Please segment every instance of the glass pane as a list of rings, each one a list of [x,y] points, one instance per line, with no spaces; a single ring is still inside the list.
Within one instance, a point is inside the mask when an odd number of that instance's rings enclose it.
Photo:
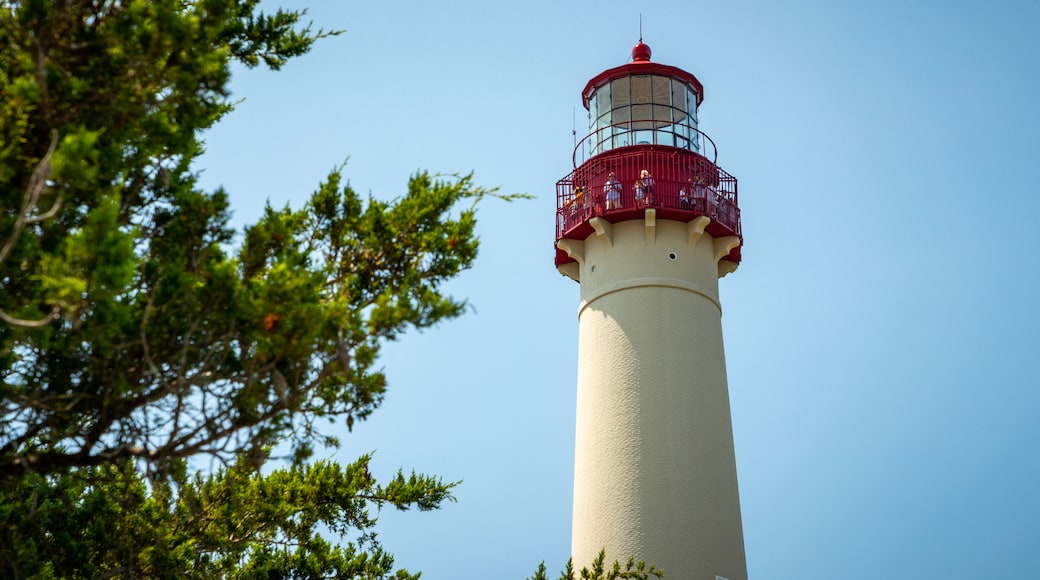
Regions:
[[[669,77],[655,76],[651,78],[653,103],[657,105],[670,105],[671,91],[671,80]]]
[[[676,137],[676,146],[679,147],[692,150],[693,148],[690,139],[690,128],[685,123],[674,125]]]
[[[600,134],[596,130],[597,121],[590,115],[589,124],[590,122],[589,135],[587,139],[588,143],[587,146],[589,151],[593,154],[597,152],[601,138]]]
[[[595,124],[595,138],[596,148],[594,149],[594,153],[601,152],[605,147],[609,149],[610,137],[610,133],[609,126],[611,122],[611,116],[609,113],[600,117]]]
[[[629,76],[612,81],[610,88],[610,100],[613,108],[626,107],[630,104],[630,89]]]
[[[688,101],[689,105],[687,110],[691,119],[690,125],[696,126],[697,112],[697,94],[691,90],[687,90],[688,97]]]
[[[673,109],[666,105],[662,105],[655,103],[653,106],[652,118],[655,120],[658,127],[664,125],[672,123]]]
[[[596,90],[597,101],[597,107],[594,113],[594,116],[601,116],[609,112],[611,108],[611,88],[610,83]]]
[[[626,106],[626,107],[616,109],[611,112],[612,122],[615,123],[626,123],[631,120],[631,108]]]
[[[589,133],[593,133],[594,129],[595,120],[598,116],[597,109],[597,93],[593,92],[588,104],[589,116]]]
[[[635,76],[631,77],[631,88],[632,102],[639,104],[651,102],[650,81],[650,76]]]
[[[700,141],[700,135],[696,132],[697,126],[697,93],[689,88],[687,92],[689,106],[688,110],[689,114],[688,123],[691,127],[690,132],[690,149],[697,152],[701,152]]]
[[[655,144],[670,146],[675,146],[675,137],[674,132],[676,127],[672,125],[660,127],[655,133]]]
[[[687,88],[685,84],[676,79],[672,79],[672,106],[684,113],[689,110],[688,107]],[[681,122],[681,119],[675,119]]]
[[[630,134],[626,125],[615,125],[612,129],[614,135],[612,141],[612,147],[619,147],[626,146],[630,144],[629,140]]]
[[[651,120],[652,118],[652,105],[648,104],[632,105],[632,119],[637,129],[649,129],[653,128],[654,124]]]

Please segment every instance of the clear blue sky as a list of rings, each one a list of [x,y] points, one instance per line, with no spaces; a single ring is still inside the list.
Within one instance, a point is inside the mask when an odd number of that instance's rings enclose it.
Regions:
[[[342,460],[376,450],[375,474],[387,477],[400,466],[463,481],[456,502],[435,513],[383,513],[380,536],[400,564],[433,580],[526,579],[541,560],[558,571],[569,553],[576,375],[578,286],[553,269],[554,183],[570,171],[572,117],[582,137],[588,128],[579,92],[596,73],[627,61],[642,24],[654,60],[692,71],[706,87],[700,125],[719,146],[719,165],[739,178],[745,245],[740,269],[720,282],[748,570],[755,579],[1040,578],[1040,453],[1040,309],[1037,298],[1040,200],[1035,174],[1040,164],[1040,4],[1037,0],[959,1],[621,2],[483,2],[464,0],[445,2],[285,2],[290,7],[308,5],[316,26],[347,29],[277,73],[237,70],[232,88],[245,102],[208,136],[202,183],[229,189],[238,225],[254,222],[266,201],[299,206],[331,168],[349,157],[346,173],[355,189],[386,198],[398,196],[414,171],[475,172],[477,183],[537,196],[521,204],[488,203],[480,209],[481,254],[475,266],[450,286],[474,306],[469,315],[388,346],[382,359],[391,383],[385,406],[343,440]]]

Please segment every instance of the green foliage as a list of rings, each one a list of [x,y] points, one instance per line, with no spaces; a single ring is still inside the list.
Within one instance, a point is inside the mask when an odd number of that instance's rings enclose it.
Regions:
[[[412,577],[405,571],[391,572],[392,558],[375,542],[373,508],[435,509],[451,497],[452,485],[423,475],[400,473],[381,486],[368,474],[366,456],[347,468],[326,462],[306,463],[315,448],[336,443],[318,424],[352,425],[376,410],[386,393],[386,377],[376,365],[381,345],[411,329],[426,328],[464,313],[467,303],[444,293],[441,285],[472,265],[477,253],[475,204],[495,191],[475,186],[470,175],[436,176],[420,171],[399,198],[387,201],[357,196],[337,166],[301,209],[271,208],[237,240],[225,191],[200,191],[191,165],[202,150],[200,135],[232,109],[227,86],[232,62],[277,69],[334,31],[313,30],[298,11],[259,12],[257,0],[72,0],[57,2],[8,0],[0,4],[0,576],[44,578],[146,577]],[[188,475],[189,459],[207,457],[226,468],[207,475]],[[260,476],[272,448],[290,449],[286,467]],[[321,533],[336,533],[347,543],[333,546]]]
[[[231,60],[277,67],[328,33],[297,28],[299,13],[254,14],[256,3],[225,0],[96,3],[83,0],[65,3],[16,2],[0,13],[1,131],[11,145],[0,151],[0,197],[0,366],[4,379],[0,387],[0,477],[52,472],[134,458],[148,469],[162,471],[171,459],[207,454],[228,463],[290,440],[295,458],[306,458],[314,446],[330,442],[314,428],[318,419],[334,419],[348,425],[367,416],[381,403],[387,384],[376,363],[381,344],[412,328],[425,328],[464,313],[466,304],[441,292],[441,285],[471,266],[476,256],[475,203],[493,192],[474,185],[471,176],[414,175],[404,195],[392,201],[360,198],[342,178],[343,167],[336,167],[301,209],[269,207],[236,248],[226,193],[199,191],[190,165],[201,149],[197,137],[230,109],[226,86]]]
[[[633,558],[629,558],[623,569],[619,561],[615,561],[609,568],[605,565],[606,558],[605,551],[601,550],[592,563],[591,568],[584,567],[576,574],[572,562],[568,561],[566,567],[561,573],[557,580],[647,580],[651,577],[664,578],[664,572],[653,565],[648,566],[642,561],[637,561]],[[547,569],[543,561],[539,566],[534,576],[527,580],[550,580],[546,574]]]
[[[393,558],[375,542],[373,511],[384,505],[430,509],[449,499],[452,486],[432,477],[398,475],[386,485],[379,485],[368,471],[369,455],[346,467],[327,462],[283,468],[262,476],[245,460],[207,477],[188,477],[182,460],[163,478],[146,482],[129,462],[89,468],[75,474],[24,477],[15,487],[4,490],[0,504],[0,559],[7,564],[0,570],[6,576],[37,578],[95,578],[108,576],[172,578],[218,578],[292,577],[311,578],[418,578],[403,570],[393,573]],[[345,542],[335,547],[320,534],[328,529]],[[38,567],[41,554],[46,554],[46,567]]]

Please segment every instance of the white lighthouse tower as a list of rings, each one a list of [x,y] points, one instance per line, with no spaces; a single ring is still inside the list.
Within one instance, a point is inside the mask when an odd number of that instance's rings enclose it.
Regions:
[[[632,62],[602,72],[587,83],[581,97],[590,114],[590,134],[575,147],[573,172],[557,183],[556,265],[561,273],[580,283],[577,410],[572,555],[576,563],[588,563],[604,548],[610,561],[633,556],[662,568],[669,578],[700,580],[745,580],[747,576],[722,334],[718,279],[737,269],[742,243],[736,179],[718,167],[714,143],[698,129],[697,111],[704,89],[695,76],[679,68],[651,62],[651,49],[641,41],[632,50]]]

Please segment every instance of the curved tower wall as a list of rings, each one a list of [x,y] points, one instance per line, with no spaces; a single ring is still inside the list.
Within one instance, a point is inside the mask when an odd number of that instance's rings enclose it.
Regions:
[[[561,239],[557,245],[575,260],[565,273],[580,280],[578,384],[572,556],[579,565],[591,562],[602,548],[607,550],[608,562],[633,556],[656,565],[674,578],[743,580],[747,578],[718,295],[718,277],[732,269],[729,263],[718,264],[740,240],[733,236],[715,239],[703,231],[711,219],[701,216],[688,223],[655,219],[655,210],[647,209],[644,219],[610,223],[599,217],[590,221],[596,232],[584,240]]]

